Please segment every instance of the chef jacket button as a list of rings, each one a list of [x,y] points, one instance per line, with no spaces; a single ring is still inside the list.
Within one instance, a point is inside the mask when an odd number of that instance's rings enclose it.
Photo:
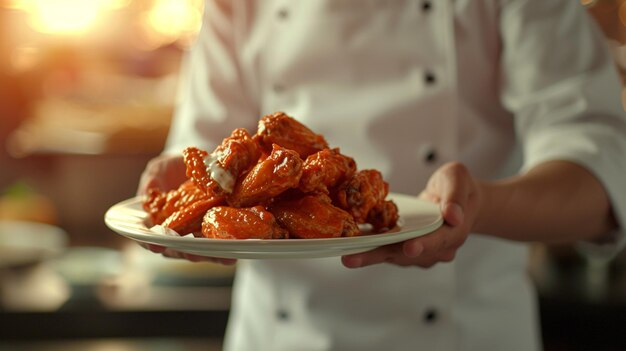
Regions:
[[[425,154],[424,159],[427,163],[432,163],[436,162],[437,158],[437,155],[435,151],[434,150],[430,150]]]
[[[289,314],[286,310],[282,309],[281,309],[277,311],[276,314],[277,319],[281,321],[287,321],[289,318]]]
[[[431,164],[437,162],[438,156],[436,152],[432,147],[428,146],[424,146],[421,151],[422,156],[425,163]]]
[[[434,73],[430,71],[426,71],[424,74],[424,82],[425,80],[426,84],[431,85],[435,83],[436,81],[436,77]]]
[[[435,323],[438,317],[438,313],[436,309],[432,308],[426,310],[423,316],[424,322],[430,324]]]
[[[289,16],[289,11],[287,9],[283,8],[284,9],[280,9],[277,13],[278,18],[282,20],[284,20],[288,18]]]
[[[426,13],[430,11],[432,8],[432,2],[427,0],[428,1],[423,1],[421,6],[422,12]]]

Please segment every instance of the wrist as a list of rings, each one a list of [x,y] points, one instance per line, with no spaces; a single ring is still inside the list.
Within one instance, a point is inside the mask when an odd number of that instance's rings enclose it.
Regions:
[[[498,190],[496,185],[494,183],[481,181],[476,181],[477,191],[478,195],[477,212],[472,228],[472,232],[487,234],[492,232],[492,224],[494,217],[498,215],[498,209],[504,205],[497,201],[497,197],[496,194]]]
[[[488,201],[488,191],[486,183],[476,180],[475,182],[478,196],[477,197],[477,210],[476,215],[474,221],[472,225],[471,232],[476,233],[480,233],[483,231],[485,218],[486,218],[485,211],[486,211],[485,206]]]

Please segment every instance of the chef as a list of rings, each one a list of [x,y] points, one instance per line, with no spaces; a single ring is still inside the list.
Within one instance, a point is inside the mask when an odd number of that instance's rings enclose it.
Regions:
[[[330,145],[355,158],[359,169],[374,168],[383,172],[392,192],[409,194],[439,203],[446,224],[432,234],[365,253],[330,259],[239,261],[231,312],[225,343],[225,350],[541,350],[535,293],[526,274],[528,242],[580,242],[611,255],[621,248],[626,213],[626,119],[622,110],[618,77],[599,30],[575,0],[293,0],[213,0],[206,3],[203,27],[187,58],[178,107],[164,154],[147,165],[139,190],[149,186],[174,187],[184,178],[180,150],[191,145],[211,150],[234,129],[243,126],[254,133],[259,116],[282,110],[326,137]]]

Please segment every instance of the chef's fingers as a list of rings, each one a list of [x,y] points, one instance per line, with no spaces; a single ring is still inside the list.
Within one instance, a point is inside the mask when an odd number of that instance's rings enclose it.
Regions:
[[[142,196],[146,194],[147,194],[149,188],[159,188],[159,182],[155,179],[157,178],[151,178],[143,179],[143,176],[141,180],[137,189],[136,194],[138,196]]]
[[[386,245],[367,252],[343,256],[342,259],[342,263],[348,268],[355,268],[368,266],[383,263],[389,263],[403,266],[414,265],[420,266],[424,263],[430,262],[433,258],[425,258],[422,260],[419,256],[421,252],[411,252],[410,256],[406,254],[404,243],[395,243],[397,244]]]
[[[161,155],[150,160],[141,175],[137,191],[138,196],[146,193],[149,188],[157,188],[165,191],[173,189],[183,183],[186,179],[186,168],[182,156],[176,155]]]
[[[157,157],[149,161],[141,175],[140,178],[137,190],[137,195],[144,195],[148,189],[153,188],[160,188],[160,183],[158,177],[159,172],[158,171],[159,168],[158,163],[163,162],[161,158]]]
[[[203,256],[186,253],[181,253],[182,255],[181,259],[182,258],[192,262],[211,262],[220,264],[225,265],[232,265],[236,264],[237,260],[236,259],[232,259],[212,257]]]
[[[444,224],[444,225],[432,233],[412,239],[403,242],[403,253],[409,257],[415,257],[422,255],[437,257],[443,253],[453,250],[456,251],[465,241],[467,236],[464,232],[465,228],[454,227]]]
[[[221,264],[226,265],[233,265],[238,261],[235,259],[219,258],[213,257],[209,257],[185,253],[179,251],[173,250],[163,246],[153,244],[145,243],[140,243],[140,246],[151,251],[152,252],[163,255],[165,257],[172,258],[185,259],[192,262],[212,262]]]
[[[472,178],[468,169],[463,164],[456,162],[451,162],[441,167],[442,176],[440,208],[443,218],[446,223],[452,226],[459,226],[463,223],[465,216],[465,211],[469,197],[474,188]]]
[[[138,244],[145,249],[146,249],[155,253],[163,253],[166,249],[166,247],[158,245],[148,243],[144,243],[140,242]]]
[[[343,256],[342,261],[343,265],[349,268],[355,268],[367,266],[392,261],[394,256],[403,255],[402,250],[402,242],[397,244],[394,244],[383,246],[367,252]]]
[[[439,195],[436,194],[428,190],[424,190],[424,191],[420,193],[418,197],[421,199],[434,203],[439,203],[441,199],[440,199]]]
[[[430,268],[438,263],[447,262],[451,262],[455,258],[456,254],[456,249],[450,249],[443,252],[433,256],[424,254],[418,257],[397,256],[393,259],[386,262],[400,266],[417,266],[423,268]]]
[[[398,258],[402,256],[413,259],[419,256],[425,249],[425,245],[420,241],[415,239],[404,242],[383,246],[367,252],[343,256],[342,259],[342,263],[349,268],[355,268],[387,262],[391,263],[396,262],[400,262]],[[437,243],[436,239],[430,239],[427,243],[431,252],[435,252],[432,247]],[[435,234],[435,233],[428,234],[429,236]]]
[[[450,262],[455,258],[456,252],[456,248],[450,248],[432,255],[425,254],[414,257],[408,256],[403,252],[403,248],[401,244],[393,244],[378,248],[369,252],[344,256],[342,258],[342,263],[348,268],[358,268],[382,263],[386,263],[401,266],[416,266],[424,268],[429,268],[440,262]]]
[[[451,262],[455,257],[457,249],[462,245],[466,237],[460,228],[455,228],[445,225],[436,231],[425,236],[409,240],[402,243],[401,254],[394,254],[391,252],[387,252],[390,256],[385,259],[386,262],[402,266],[412,265],[421,267],[428,268],[439,262]],[[368,258],[360,260],[364,263],[370,263]],[[380,259],[375,261],[382,261]]]
[[[165,257],[177,259],[184,259],[193,262],[210,262],[217,263],[225,265],[233,265],[238,261],[235,259],[230,259],[213,257],[209,257],[192,254],[182,252],[168,248],[166,248],[161,254]]]

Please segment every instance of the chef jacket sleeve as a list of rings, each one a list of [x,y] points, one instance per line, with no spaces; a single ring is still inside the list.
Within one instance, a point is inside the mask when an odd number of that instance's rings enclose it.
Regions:
[[[196,39],[183,61],[181,78],[175,111],[164,153],[178,154],[187,146],[195,146],[210,151],[235,129],[243,127],[254,134],[258,117],[258,112],[246,86],[239,61],[238,47],[241,41],[240,26],[236,25],[235,9],[231,0],[206,0],[202,26]]]
[[[602,243],[585,243],[586,247],[606,255],[614,255],[623,245],[626,220],[626,118],[620,96],[621,89],[615,65],[610,55],[602,33],[578,1],[564,0],[539,1],[512,0],[501,2],[500,22],[502,45],[502,102],[515,116],[516,133],[523,145],[525,170],[547,160],[568,160],[583,166],[594,174],[604,186],[609,195],[613,210],[621,229],[613,233],[608,233]]]

